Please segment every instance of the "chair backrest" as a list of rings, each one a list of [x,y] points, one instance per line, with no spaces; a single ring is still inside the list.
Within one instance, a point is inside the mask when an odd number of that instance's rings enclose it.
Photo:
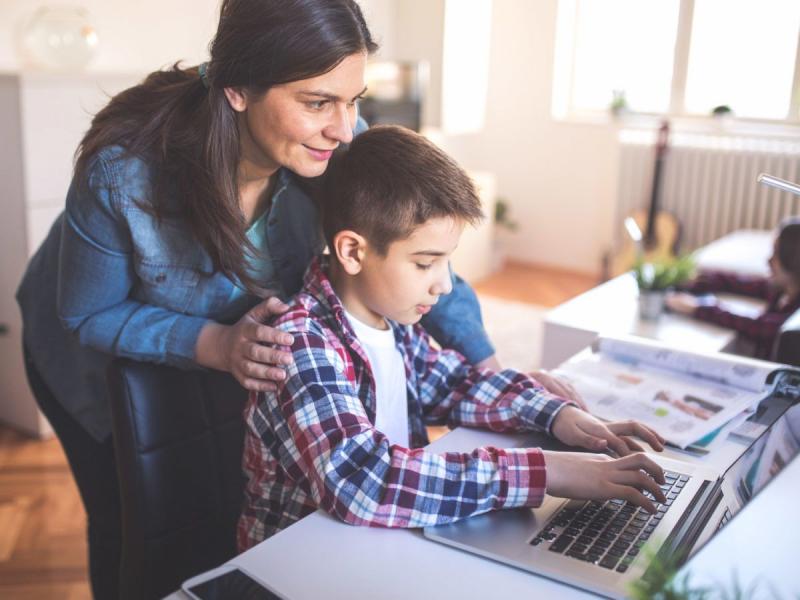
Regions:
[[[783,323],[773,351],[773,359],[778,362],[796,366],[800,366],[800,309],[794,313]]]
[[[247,393],[229,374],[206,370],[186,371],[167,366],[117,359],[109,365],[108,374],[114,439],[122,498],[123,544],[120,583],[122,598],[160,598],[177,589],[186,578],[221,564],[235,555],[235,528],[242,502],[244,480],[241,469],[244,430],[242,412]]]

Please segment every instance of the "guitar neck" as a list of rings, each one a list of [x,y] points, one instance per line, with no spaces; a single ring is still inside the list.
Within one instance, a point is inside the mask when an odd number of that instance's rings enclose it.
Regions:
[[[655,226],[656,216],[659,209],[660,187],[664,158],[667,151],[669,132],[669,123],[665,119],[659,129],[656,147],[654,168],[650,202],[648,212],[647,224],[644,239],[644,244],[646,248],[651,248],[655,241]]]

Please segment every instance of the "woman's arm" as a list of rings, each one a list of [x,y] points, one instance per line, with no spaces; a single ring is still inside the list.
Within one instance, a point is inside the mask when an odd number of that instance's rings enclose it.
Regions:
[[[480,305],[473,289],[461,277],[452,274],[453,286],[452,292],[441,297],[429,314],[423,317],[422,323],[425,328],[442,347],[454,349],[466,357],[471,364],[476,364],[494,356],[495,350],[483,326]]]
[[[178,366],[186,368],[198,365],[229,371],[247,388],[256,390],[271,389],[270,381],[283,376],[283,370],[272,365],[281,364],[292,357],[261,344],[279,341],[278,332],[262,324],[269,316],[282,312],[286,307],[274,299],[258,305],[234,325],[221,325],[207,318],[189,315],[132,299],[133,291],[141,282],[134,266],[137,245],[175,242],[166,234],[157,240],[147,239],[155,231],[148,226],[139,231],[126,213],[132,201],[125,195],[144,196],[148,193],[146,172],[140,162],[119,160],[105,150],[96,159],[90,170],[86,185],[80,189],[74,182],[68,197],[61,242],[58,280],[57,311],[64,327],[78,336],[82,344],[113,355]],[[165,289],[169,290],[174,273],[167,267],[163,271]],[[123,169],[143,169],[133,177],[122,178]],[[146,218],[138,209],[134,218]],[[137,189],[126,189],[127,184]]]
[[[57,311],[64,327],[78,336],[82,344],[113,355],[186,367],[193,366],[197,335],[209,320],[179,313],[133,300],[131,294],[137,279],[134,267],[134,246],[131,232],[123,211],[123,197],[117,164],[104,151],[93,163],[84,186],[74,181],[68,195],[62,234],[58,276]]]

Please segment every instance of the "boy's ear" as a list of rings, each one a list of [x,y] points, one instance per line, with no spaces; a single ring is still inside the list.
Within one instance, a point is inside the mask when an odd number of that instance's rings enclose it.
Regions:
[[[242,112],[246,110],[247,106],[247,98],[243,88],[235,87],[224,87],[224,92],[230,106],[237,112]]]
[[[345,230],[338,233],[334,236],[332,252],[347,273],[351,275],[357,275],[361,270],[366,247],[366,241],[364,237],[353,231],[349,230]]]

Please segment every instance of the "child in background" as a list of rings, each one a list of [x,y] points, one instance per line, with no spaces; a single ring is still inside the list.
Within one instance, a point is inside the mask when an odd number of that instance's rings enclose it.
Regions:
[[[248,479],[237,538],[242,551],[320,508],[350,524],[391,527],[418,527],[445,523],[497,509],[540,505],[545,494],[586,499],[622,498],[652,511],[656,510],[643,490],[662,503],[663,471],[640,451],[635,435],[661,451],[664,439],[637,422],[604,424],[573,404],[548,392],[531,376],[512,370],[495,371],[473,367],[457,351],[436,349],[418,321],[452,287],[449,260],[465,224],[481,219],[480,203],[470,178],[451,159],[422,136],[399,127],[377,127],[359,135],[331,167],[323,213],[323,228],[331,255],[319,257],[308,270],[303,288],[273,325],[293,336],[293,360],[276,392],[253,393],[245,410],[246,434],[243,468]],[[470,453],[426,451],[426,423],[482,427],[496,431],[545,431],[567,444],[620,455],[543,451],[537,448],[479,448]]]
[[[800,306],[800,219],[793,217],[783,221],[776,230],[773,252],[769,259],[770,277],[763,277],[738,275],[734,273],[710,272],[702,273],[687,287],[687,291],[672,293],[666,299],[667,306],[673,311],[735,330],[751,345],[754,356],[768,360],[782,325]],[[743,295],[765,300],[768,304],[760,315],[744,314],[718,300],[715,293],[729,293]],[[699,299],[695,294],[709,295]]]

